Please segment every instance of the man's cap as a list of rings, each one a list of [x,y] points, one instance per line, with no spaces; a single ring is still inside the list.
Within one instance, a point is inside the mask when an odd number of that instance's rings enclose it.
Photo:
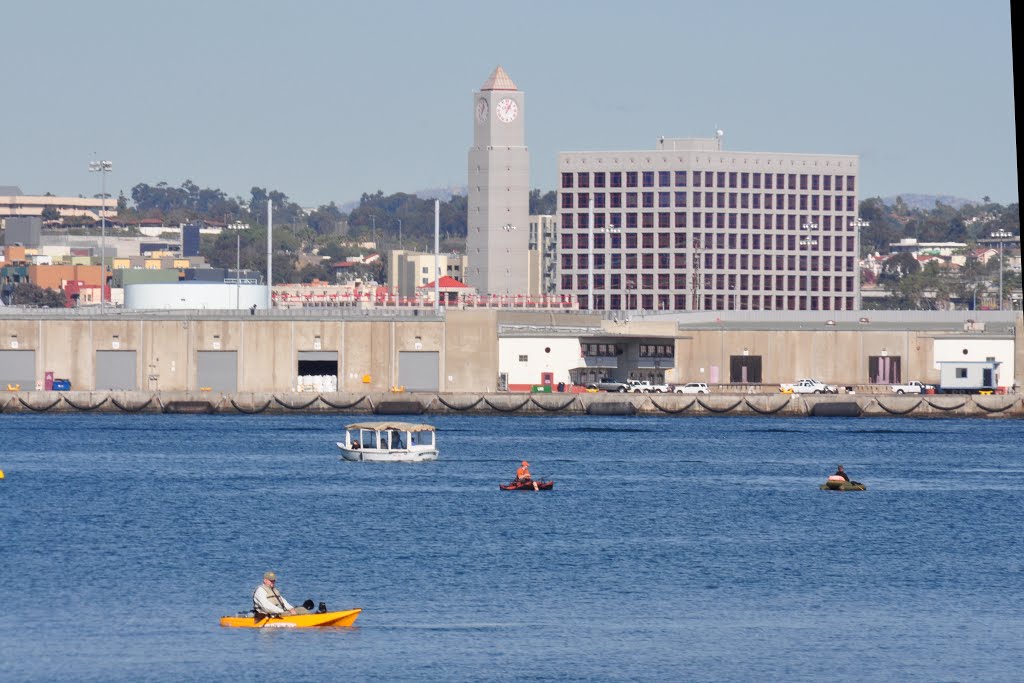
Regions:
[[[526,460],[522,461],[522,466],[528,466],[529,464]]]
[[[264,580],[269,580],[276,581],[277,577],[275,572],[271,571],[267,571],[269,572],[265,572],[263,576]]]

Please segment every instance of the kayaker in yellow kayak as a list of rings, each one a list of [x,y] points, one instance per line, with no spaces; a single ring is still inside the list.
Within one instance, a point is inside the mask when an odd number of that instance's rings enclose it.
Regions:
[[[282,615],[311,614],[311,609],[302,606],[294,607],[285,600],[276,587],[276,573],[272,571],[264,573],[262,582],[253,592],[253,609],[259,615],[278,616]]]

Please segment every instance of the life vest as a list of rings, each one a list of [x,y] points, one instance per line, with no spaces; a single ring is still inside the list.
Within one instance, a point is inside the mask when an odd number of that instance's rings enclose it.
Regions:
[[[256,599],[256,594],[262,588],[264,591],[266,602],[277,607],[283,612],[285,609],[281,596],[277,593],[276,589],[268,588],[262,584],[254,590],[253,599],[254,610],[257,612],[262,612],[261,607]]]
[[[527,480],[531,478],[530,473],[528,467],[522,466],[517,469],[517,478],[523,480]]]

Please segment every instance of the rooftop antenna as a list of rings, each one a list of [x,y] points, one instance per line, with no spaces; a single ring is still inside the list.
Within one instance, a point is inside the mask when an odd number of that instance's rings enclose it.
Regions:
[[[722,148],[722,139],[724,135],[724,131],[716,126],[715,135],[719,152]]]

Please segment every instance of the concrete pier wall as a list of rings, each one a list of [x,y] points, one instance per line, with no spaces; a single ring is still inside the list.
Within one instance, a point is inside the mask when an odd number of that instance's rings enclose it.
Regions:
[[[391,415],[486,414],[534,415],[749,416],[818,417],[830,416],[863,417],[941,417],[1024,418],[1024,398],[1020,395],[942,395],[902,396],[873,394],[807,396],[787,394],[725,394],[705,395],[657,394],[617,394],[433,393],[347,392],[323,393],[294,393],[242,392],[231,394],[204,392],[62,392],[33,391],[0,393],[0,413],[67,413],[268,414],[366,414]]]

